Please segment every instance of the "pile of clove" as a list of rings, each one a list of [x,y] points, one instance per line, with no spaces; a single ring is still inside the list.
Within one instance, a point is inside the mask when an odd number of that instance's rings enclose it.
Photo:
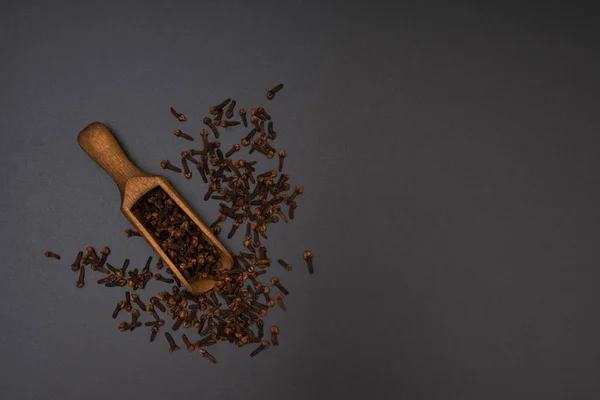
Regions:
[[[207,129],[201,129],[202,148],[185,150],[181,154],[181,169],[164,159],[160,167],[184,174],[186,179],[192,179],[191,163],[208,187],[203,199],[218,201],[219,217],[209,226],[215,234],[220,235],[224,222],[231,220],[231,228],[227,237],[231,240],[240,226],[246,223],[243,245],[246,250],[232,255],[234,262],[231,269],[221,269],[216,249],[206,240],[193,222],[160,187],[151,191],[134,207],[134,214],[155,237],[162,248],[187,280],[211,278],[215,280],[214,288],[203,294],[194,294],[184,289],[174,273],[166,268],[169,278],[151,270],[152,257],[148,258],[144,268],[128,270],[129,260],[125,260],[119,269],[106,262],[111,250],[103,247],[99,256],[91,246],[78,253],[70,268],[80,274],[75,286],[83,288],[86,268],[104,275],[97,283],[109,287],[128,287],[123,300],[118,301],[112,315],[115,320],[124,312],[130,313],[130,319],[118,324],[119,331],[132,331],[143,326],[151,328],[150,341],[154,341],[161,329],[165,330],[164,334],[171,352],[181,349],[168,328],[175,332],[181,329],[188,331],[181,336],[184,347],[190,352],[195,351],[215,364],[217,359],[205,349],[221,341],[230,343],[240,348],[255,344],[251,357],[270,347],[278,345],[279,327],[273,326],[265,333],[265,316],[276,305],[285,312],[284,296],[290,294],[277,276],[273,276],[266,282],[260,282],[272,264],[263,241],[267,239],[267,224],[293,219],[297,196],[303,193],[303,186],[297,186],[290,192],[289,175],[282,173],[286,152],[272,146],[277,136],[272,118],[263,107],[251,108],[249,119],[245,109],[238,109],[239,120],[234,120],[236,101],[229,98],[210,108],[209,112],[214,118],[206,117],[202,120],[214,135],[214,140],[209,140]],[[233,158],[242,148],[249,147],[249,155],[255,152],[271,159],[278,155],[277,170],[271,169],[257,174],[257,162]],[[241,126],[252,129],[223,155],[221,148],[219,129],[229,130]],[[150,297],[146,302],[138,294],[129,292],[144,289],[151,279],[173,286]],[[303,254],[309,273],[313,273],[312,253],[307,250]],[[267,99],[272,100],[284,84],[280,84],[267,91]],[[174,135],[193,142],[193,136],[176,129]],[[292,266],[279,257],[276,262],[286,271],[292,271]],[[187,117],[171,108],[171,112],[179,122],[187,122]],[[128,237],[141,236],[138,232],[126,228],[125,233]],[[58,254],[47,251],[45,256],[61,260]],[[160,258],[154,267],[162,271],[164,264]],[[190,341],[189,329],[196,331],[196,336]]]
[[[218,254],[217,248],[206,240],[200,230],[189,216],[183,212],[175,202],[161,187],[157,187],[146,194],[132,209],[133,214],[154,237],[157,242],[187,280],[191,282],[201,278],[206,279],[214,274],[217,262]]]
[[[249,120],[246,109],[240,108],[238,112],[239,120],[234,120],[236,101],[229,98],[210,108],[209,113],[215,118],[205,117],[203,121],[214,135],[214,141],[209,140],[209,132],[205,129],[201,129],[202,149],[189,149],[181,153],[181,169],[167,160],[161,161],[161,167],[179,173],[183,172],[186,179],[192,179],[190,164],[194,165],[203,181],[209,185],[203,199],[219,201],[219,217],[209,226],[217,236],[222,230],[222,223],[231,219],[231,227],[227,237],[232,239],[238,228],[246,222],[246,232],[243,243],[248,250],[253,252],[261,246],[261,239],[267,239],[267,225],[281,221],[286,223],[295,217],[296,197],[303,193],[303,186],[298,185],[290,192],[289,174],[282,173],[285,158],[287,154],[284,149],[278,150],[272,145],[277,136],[271,115],[263,107],[251,108]],[[276,153],[278,157],[277,170],[271,169],[257,173],[257,162],[233,158],[241,149],[249,146],[249,155],[255,152],[263,155],[267,159],[273,159]],[[222,143],[217,140],[221,135],[219,128],[227,132],[234,127],[243,127],[251,129],[238,143],[234,143],[225,154],[220,148]],[[170,108],[173,115],[180,121],[187,121],[186,116]],[[192,136],[177,129],[175,135],[193,141]],[[267,92],[272,94],[271,99],[284,86],[280,84]]]
[[[277,347],[279,330],[278,326],[272,326],[269,331],[271,341],[265,340],[265,319],[269,310],[276,305],[285,312],[284,296],[290,294],[276,275],[269,279],[269,284],[259,281],[260,276],[266,274],[270,261],[266,257],[266,251],[259,255],[243,252],[232,254],[234,262],[231,269],[215,268],[213,277],[216,281],[213,289],[203,294],[194,294],[182,288],[181,283],[175,279],[165,278],[157,272],[153,274],[151,270],[152,257],[149,257],[145,265],[139,273],[137,268],[127,272],[129,260],[125,260],[121,269],[114,268],[107,260],[110,250],[106,247],[102,248],[100,258],[93,247],[88,247],[83,251],[78,252],[71,266],[72,271],[79,272],[79,278],[76,283],[77,288],[83,288],[86,268],[107,275],[96,282],[110,288],[127,286],[133,290],[144,289],[150,279],[173,285],[169,290],[162,291],[144,301],[140,295],[126,291],[123,300],[118,301],[112,315],[113,319],[117,319],[122,311],[130,313],[130,320],[119,323],[117,328],[122,332],[131,331],[144,326],[151,328],[150,342],[154,341],[161,328],[169,326],[174,333],[180,329],[192,329],[196,332],[198,339],[192,342],[186,333],[182,334],[182,340],[185,347],[190,353],[198,349],[201,355],[216,363],[216,358],[203,348],[214,345],[220,341],[229,342],[239,348],[253,344],[259,345],[249,354],[253,357],[272,344]],[[169,351],[174,352],[180,349],[170,332],[164,332],[169,345]],[[280,259],[280,264],[287,270],[291,270],[291,266]],[[55,253],[47,252],[45,256],[60,259]],[[156,265],[156,269],[162,269],[164,265],[161,259]],[[145,321],[141,320],[142,316],[150,317]]]

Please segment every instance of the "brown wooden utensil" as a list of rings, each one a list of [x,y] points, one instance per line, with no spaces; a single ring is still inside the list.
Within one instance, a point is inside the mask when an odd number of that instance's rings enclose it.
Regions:
[[[163,176],[151,175],[140,170],[130,161],[115,138],[104,124],[97,122],[93,122],[81,131],[78,136],[78,143],[85,152],[113,178],[117,185],[121,195],[121,210],[134,227],[146,240],[188,290],[197,294],[210,290],[214,285],[215,281],[210,279],[199,279],[192,282],[188,282],[165,253],[151,234],[136,217],[132,211],[133,206],[151,190],[160,186],[192,220],[199,228],[207,241],[215,246],[219,253],[218,267],[229,269],[233,264],[232,256],[175,190],[171,186]]]

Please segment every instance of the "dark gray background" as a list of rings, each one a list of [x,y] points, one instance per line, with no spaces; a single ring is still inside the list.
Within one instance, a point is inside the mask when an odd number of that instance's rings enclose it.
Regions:
[[[2,274],[0,278],[1,363],[0,392],[5,399],[93,398],[185,399],[194,396],[210,399],[329,399],[333,398],[418,399],[596,399],[600,396],[599,247],[598,134],[600,129],[597,20],[590,9],[572,7],[475,6],[387,5],[393,2],[187,2],[52,2],[4,0],[0,15],[0,123]],[[176,157],[188,145],[170,134],[177,124],[167,111],[172,104],[191,118],[185,128],[196,135],[207,107],[230,95],[246,108],[265,103],[264,90],[281,81],[287,86],[268,107],[278,122],[278,146],[288,150],[287,169],[294,182],[306,186],[294,222],[271,230],[270,253],[290,260],[297,268],[282,276],[291,292],[287,314],[276,310],[267,319],[281,328],[281,345],[254,358],[226,344],[212,349],[221,362],[215,367],[196,354],[168,353],[164,337],[150,345],[147,330],[121,334],[109,314],[123,291],[106,289],[91,283],[79,291],[68,265],[77,250],[88,245],[112,247],[115,263],[127,256],[139,267],[152,252],[143,241],[123,237],[127,223],[120,213],[118,192],[111,179],[79,149],[75,135],[94,119],[109,124],[133,160],[144,170],[160,174],[159,160]],[[216,205],[202,202],[203,184],[167,173],[168,178],[205,220],[213,221]],[[306,247],[315,253],[316,274],[308,277],[300,256]],[[63,263],[41,257],[46,248],[63,254]],[[240,132],[223,139],[224,144],[242,136]]]

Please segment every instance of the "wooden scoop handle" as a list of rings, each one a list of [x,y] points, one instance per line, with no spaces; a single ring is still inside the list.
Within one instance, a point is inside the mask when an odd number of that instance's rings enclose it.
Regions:
[[[78,136],[78,142],[81,148],[99,165],[113,178],[117,185],[123,199],[126,184],[129,179],[135,177],[146,177],[150,175],[138,169],[129,159],[113,135],[104,124],[97,122],[93,122],[81,131]]]

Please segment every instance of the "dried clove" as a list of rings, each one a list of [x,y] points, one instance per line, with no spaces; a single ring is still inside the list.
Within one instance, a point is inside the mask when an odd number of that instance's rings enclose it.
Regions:
[[[76,287],[78,288],[82,288],[84,285],[85,271],[85,267],[82,265],[79,270],[79,277],[77,281],[76,282]]]
[[[143,236],[140,233],[131,229],[125,229],[125,235],[128,237],[132,237],[134,236],[139,237]]]
[[[307,264],[308,270],[311,275],[314,273],[313,262],[313,256],[311,251],[307,250],[303,253],[303,257]]]
[[[171,334],[167,332],[165,332],[165,336],[170,346],[169,352],[172,353],[180,349],[176,344]]]
[[[61,259],[60,255],[57,254],[51,251],[47,251],[44,253],[45,257],[49,258],[53,258],[57,260],[59,260]]]
[[[203,357],[208,359],[215,364],[217,364],[217,362],[216,358],[209,353],[209,352],[204,349],[200,349],[199,352],[199,354]]]
[[[173,165],[167,160],[162,160],[160,164],[163,169],[168,169],[175,172],[181,173],[182,171],[181,169]]]
[[[291,267],[293,266],[289,264],[282,259],[278,259],[278,263],[283,267],[284,267],[286,271],[290,271],[294,268]]]
[[[247,124],[246,110],[242,108],[239,109],[239,114],[242,120],[244,127],[247,127],[248,123]]]
[[[236,103],[236,100],[232,100],[229,104],[229,105],[225,114],[226,118],[232,118],[233,116]]]
[[[72,271],[78,271],[81,266],[81,260],[83,256],[83,251],[79,251],[76,256],[76,257],[71,266]]]
[[[173,131],[173,133],[176,137],[180,137],[185,139],[189,141],[193,141],[194,140],[192,136],[186,133],[185,133],[178,129],[177,129]]]
[[[278,346],[278,339],[279,329],[277,326],[273,325],[270,329],[271,335],[271,341],[274,346]]]
[[[267,341],[262,341],[258,347],[255,350],[250,353],[250,357],[253,357],[260,353],[262,351],[269,348],[270,343]]]
[[[270,279],[270,283],[278,288],[280,291],[286,295],[289,295],[289,291],[283,286],[282,286],[278,277],[273,277]]]
[[[266,95],[267,99],[272,100],[275,96],[276,93],[283,88],[283,84],[279,84],[267,91]]]
[[[183,114],[179,113],[176,111],[175,111],[173,107],[170,107],[170,110],[173,116],[179,120],[181,122],[187,121],[186,120],[186,116]]]

